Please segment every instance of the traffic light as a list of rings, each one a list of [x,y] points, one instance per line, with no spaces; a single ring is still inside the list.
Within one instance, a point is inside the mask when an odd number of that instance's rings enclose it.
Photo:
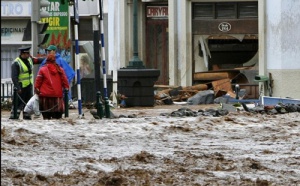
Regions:
[[[49,11],[48,13],[47,9],[50,4],[51,3],[47,0],[31,0],[32,16],[31,14],[32,30],[32,39],[33,45],[38,46],[40,46],[46,43],[49,37],[49,34],[45,34],[46,31],[49,25],[49,23],[44,23],[40,22],[41,18],[45,18],[50,16]]]
[[[37,41],[38,46],[40,46],[46,43],[49,38],[50,34],[45,34],[46,31],[49,25],[49,23],[47,23],[37,22],[38,39],[38,43]]]
[[[40,19],[45,17],[49,17],[49,11],[48,13],[47,8],[50,4],[51,3],[47,0],[31,0],[32,13],[31,20],[32,21],[36,21],[36,22],[40,21]]]

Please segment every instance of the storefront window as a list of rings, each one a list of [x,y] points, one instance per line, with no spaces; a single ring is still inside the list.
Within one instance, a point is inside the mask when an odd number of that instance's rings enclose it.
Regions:
[[[4,79],[11,78],[11,65],[15,58],[19,56],[19,53],[18,48],[22,47],[19,45],[1,45],[1,79]]]

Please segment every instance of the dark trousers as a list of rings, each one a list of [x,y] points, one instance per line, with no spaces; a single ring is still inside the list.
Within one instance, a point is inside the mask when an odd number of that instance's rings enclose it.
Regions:
[[[18,92],[17,100],[13,100],[12,105],[11,114],[10,118],[14,119],[13,118],[14,114],[14,109],[15,101],[17,101],[17,120],[19,117],[21,112],[23,112],[23,118],[30,117],[30,115],[23,111],[27,103],[31,98],[33,95],[33,89],[32,85],[30,85],[21,89],[23,91],[19,94]]]
[[[43,119],[58,119],[62,118],[63,113],[61,112],[42,112]]]

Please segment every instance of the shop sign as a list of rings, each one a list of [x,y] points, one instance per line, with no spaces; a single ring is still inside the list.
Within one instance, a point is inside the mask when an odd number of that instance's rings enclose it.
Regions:
[[[168,16],[168,6],[147,6],[147,17],[158,18],[167,18]]]
[[[227,22],[223,22],[219,24],[218,27],[221,32],[227,32],[231,30],[231,24]]]
[[[1,30],[1,37],[10,36],[14,33],[22,33],[24,32],[26,28],[24,27],[14,27],[16,28],[12,27],[2,27]]]
[[[11,43],[18,42],[22,41],[22,39],[26,29],[26,24],[28,20],[29,19],[20,19],[12,22],[11,20],[1,20],[1,41],[5,43]]]
[[[31,15],[31,3],[30,1],[26,2],[14,1],[1,1],[1,17],[30,17]]]
[[[47,42],[45,45],[40,47],[39,50],[39,55],[42,56],[46,56],[46,53],[45,48],[50,45],[54,45],[57,46],[58,50],[57,52],[60,53],[63,58],[68,62],[70,62],[70,58],[69,53],[70,55],[71,41],[69,35],[69,8],[68,3],[61,4],[61,0],[49,0],[50,4],[47,10],[49,12],[50,16],[45,18],[41,18],[41,22],[45,23],[49,23],[46,33],[50,34],[50,36]]]

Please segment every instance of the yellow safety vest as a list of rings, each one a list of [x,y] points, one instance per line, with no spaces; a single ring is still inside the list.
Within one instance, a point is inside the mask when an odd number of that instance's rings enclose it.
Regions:
[[[22,83],[22,88],[26,87],[31,84],[33,84],[33,76],[32,74],[34,73],[29,74],[28,69],[24,62],[18,57],[19,58],[15,58],[17,59],[14,61],[18,63],[20,68],[20,72],[18,77],[18,81]],[[32,58],[28,58],[28,60],[32,70],[33,72],[33,63],[31,59]]]

